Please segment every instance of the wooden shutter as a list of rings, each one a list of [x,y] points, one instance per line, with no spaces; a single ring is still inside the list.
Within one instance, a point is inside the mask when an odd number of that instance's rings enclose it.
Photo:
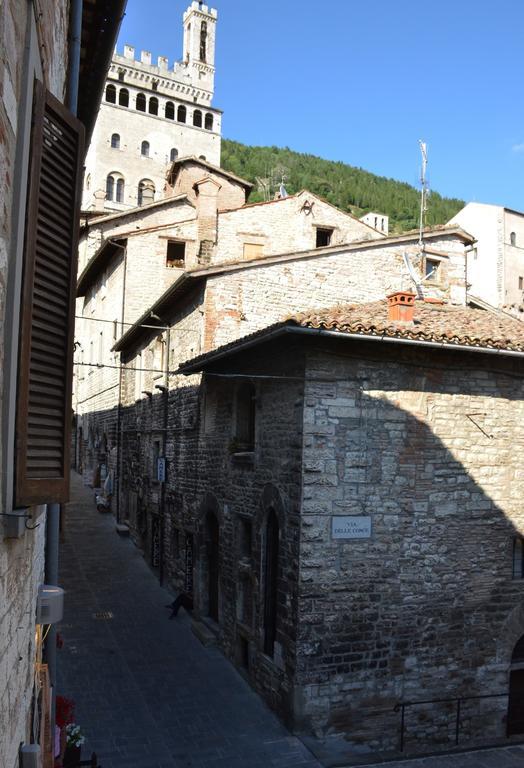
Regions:
[[[33,114],[24,256],[16,436],[16,505],[20,506],[50,502],[67,501],[69,489],[69,447],[70,439],[75,287],[76,283],[80,192],[84,137],[83,125],[36,80]]]

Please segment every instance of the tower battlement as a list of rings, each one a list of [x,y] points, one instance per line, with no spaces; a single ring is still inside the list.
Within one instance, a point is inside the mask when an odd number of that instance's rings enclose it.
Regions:
[[[184,14],[184,21],[194,11],[200,12],[200,13],[211,16],[217,20],[218,14],[217,9],[210,8],[206,5],[201,5],[197,0],[193,0],[190,6]]]

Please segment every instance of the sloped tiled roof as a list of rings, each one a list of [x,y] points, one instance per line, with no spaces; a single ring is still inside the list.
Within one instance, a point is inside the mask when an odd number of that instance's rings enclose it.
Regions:
[[[304,327],[367,335],[377,335],[405,339],[488,348],[524,351],[524,324],[518,320],[498,315],[482,310],[416,301],[413,323],[401,323],[388,321],[387,301],[379,301],[370,303],[348,306],[341,306],[302,313],[288,318],[288,321]]]
[[[363,304],[341,305],[326,309],[313,310],[290,316],[282,321],[190,360],[180,366],[180,371],[188,373],[204,369],[207,364],[236,353],[244,347],[252,347],[269,339],[292,331],[333,331],[349,337],[360,336],[364,338],[387,338],[393,340],[436,344],[448,347],[470,347],[472,351],[493,350],[524,354],[524,324],[519,320],[482,310],[420,301],[416,301],[413,323],[388,321],[388,309],[386,300]]]

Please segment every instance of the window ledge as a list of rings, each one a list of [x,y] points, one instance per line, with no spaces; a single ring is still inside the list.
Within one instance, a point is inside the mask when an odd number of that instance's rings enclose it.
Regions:
[[[234,463],[248,465],[254,465],[254,451],[236,451],[231,454],[231,458]]]

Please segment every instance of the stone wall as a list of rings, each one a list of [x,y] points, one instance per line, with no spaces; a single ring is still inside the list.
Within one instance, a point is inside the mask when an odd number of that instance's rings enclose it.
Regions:
[[[218,246],[215,258],[216,262],[239,261],[246,258],[244,244],[259,246],[262,250],[261,255],[265,256],[286,253],[305,251],[315,248],[317,228],[333,229],[330,245],[337,245],[359,240],[374,239],[381,239],[382,235],[349,214],[343,212],[312,194],[306,191],[297,195],[265,203],[252,204],[237,210],[220,212],[218,223]]]
[[[7,362],[17,348],[16,316],[20,301],[14,300],[6,314],[7,294],[19,290],[24,228],[17,214],[25,209],[25,196],[29,150],[28,135],[33,77],[37,76],[56,97],[63,99],[67,58],[67,31],[69,4],[66,0],[43,4],[38,19],[32,16],[33,4],[14,0],[5,0],[0,6],[0,179],[2,191],[2,204],[0,208],[0,389],[4,405],[13,396],[13,380],[8,378],[10,366]],[[40,525],[34,531],[26,531],[20,539],[4,539],[3,521],[0,525],[0,765],[4,768],[17,768],[19,745],[30,738],[30,719],[36,657],[35,638],[35,619],[37,588],[44,581],[45,510],[32,508],[31,512]],[[3,466],[8,448],[9,431],[2,412],[0,416],[0,456]],[[6,486],[14,469],[11,465],[1,473],[0,511],[5,512]]]
[[[293,313],[350,302],[357,303],[382,299],[389,293],[409,283],[403,257],[404,252],[409,252],[413,267],[422,271],[422,262],[415,242],[378,242],[316,252],[267,262],[263,260],[211,276],[207,279],[206,302],[206,323],[204,349],[209,350],[283,319]],[[465,304],[465,259],[463,242],[456,238],[436,235],[431,245],[433,251],[442,255],[442,281],[437,285],[425,283],[424,295],[438,297],[455,304]]]
[[[522,607],[524,581],[512,578],[512,540],[524,531],[521,501],[524,482],[518,447],[524,442],[521,372],[500,358],[433,353],[378,352],[375,346],[355,347],[347,358],[342,348],[312,353],[308,360],[305,396],[299,630],[297,653],[296,726],[321,732],[343,731],[349,740],[379,749],[398,749],[400,714],[392,708],[399,702],[507,693],[512,650],[524,630]],[[454,744],[455,711],[453,703],[407,709],[406,746],[410,750]],[[505,736],[507,696],[491,700],[464,702],[460,741],[487,742]],[[331,525],[338,515],[370,518],[371,537],[359,539],[334,539]]]

